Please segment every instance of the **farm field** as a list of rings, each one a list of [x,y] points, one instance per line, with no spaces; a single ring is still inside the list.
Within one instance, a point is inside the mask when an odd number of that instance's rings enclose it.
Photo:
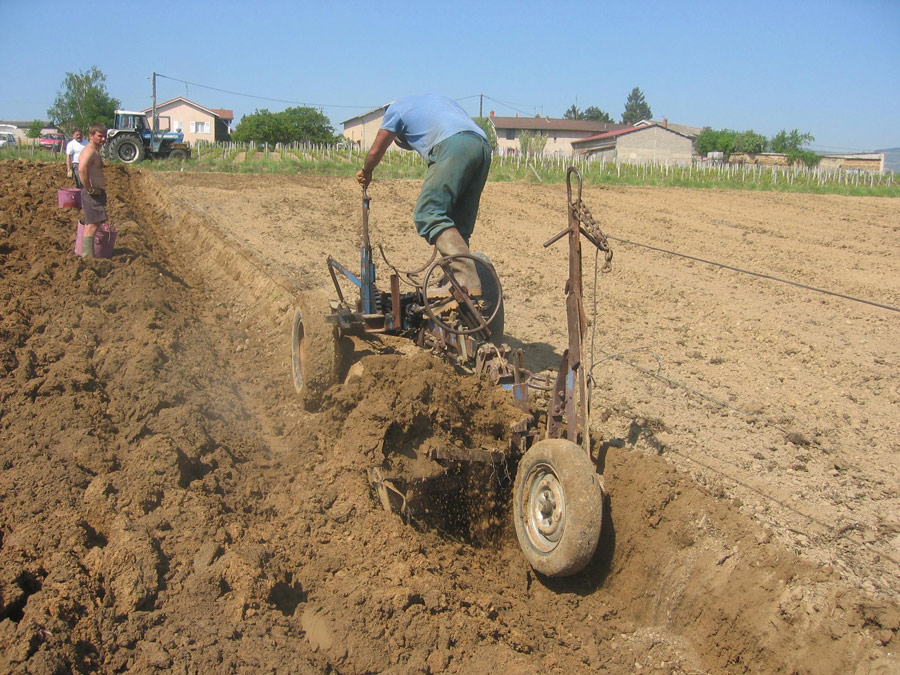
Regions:
[[[349,178],[173,172],[109,167],[111,219],[120,229],[114,258],[86,264],[71,254],[77,213],[56,208],[56,189],[67,184],[61,165],[0,161],[0,299],[0,670],[15,672],[406,672],[889,673],[900,667],[900,494],[900,378],[900,199],[636,187],[586,187],[582,197],[615,249],[612,272],[598,276],[595,314],[593,255],[585,255],[586,300],[594,328],[594,426],[609,499],[599,550],[585,572],[568,579],[545,580],[529,570],[508,520],[499,519],[471,540],[465,532],[407,525],[381,508],[364,472],[392,434],[392,421],[423,415],[446,422],[454,441],[485,444],[505,416],[505,400],[497,391],[393,340],[356,344],[361,368],[329,393],[322,413],[304,412],[292,389],[288,335],[295,296],[330,283],[324,259],[330,254],[353,270],[359,263],[360,191]],[[492,258],[504,286],[508,342],[525,348],[525,365],[536,372],[555,367],[565,346],[566,246],[541,244],[566,226],[566,186],[488,183],[472,244]],[[376,181],[370,188],[372,239],[400,269],[419,267],[431,254],[409,223],[418,181]],[[794,286],[700,260],[797,282]],[[686,259],[621,240],[691,255]]]

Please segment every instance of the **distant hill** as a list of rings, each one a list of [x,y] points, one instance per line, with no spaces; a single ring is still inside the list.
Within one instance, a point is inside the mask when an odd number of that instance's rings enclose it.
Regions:
[[[900,173],[900,147],[891,148],[876,150],[875,152],[885,154],[885,171],[893,171],[896,173]]]

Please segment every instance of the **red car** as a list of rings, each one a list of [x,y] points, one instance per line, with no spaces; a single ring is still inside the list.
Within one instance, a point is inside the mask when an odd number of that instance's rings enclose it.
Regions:
[[[65,135],[61,133],[47,133],[40,138],[39,143],[40,148],[48,150],[52,152],[61,152],[64,148],[67,142]]]

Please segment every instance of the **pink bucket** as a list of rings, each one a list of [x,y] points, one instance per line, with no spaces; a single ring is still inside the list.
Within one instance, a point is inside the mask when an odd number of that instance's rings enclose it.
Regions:
[[[102,258],[111,258],[117,236],[117,227],[104,223],[99,225],[94,237],[94,251],[95,257]],[[77,225],[75,248],[75,252],[77,256],[81,256],[82,250],[82,239],[85,225],[79,221]]]
[[[58,189],[58,202],[59,208],[71,208],[82,209],[81,190],[77,188],[64,188],[62,189]]]

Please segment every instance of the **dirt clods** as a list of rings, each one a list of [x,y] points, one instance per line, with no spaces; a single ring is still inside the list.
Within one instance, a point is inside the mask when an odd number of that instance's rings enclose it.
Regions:
[[[891,459],[884,411],[897,392],[890,375],[897,335],[891,319],[811,301],[742,285],[721,272],[637,263],[621,251],[606,290],[604,350],[666,365],[669,381],[645,379],[611,357],[595,374],[595,419],[608,498],[600,545],[584,573],[552,581],[532,572],[518,549],[506,504],[514,468],[495,461],[520,415],[505,393],[426,355],[382,341],[358,345],[348,379],[324,392],[321,413],[306,412],[293,389],[289,336],[294,297],[325,279],[324,256],[355,257],[358,192],[351,181],[311,176],[156,175],[110,166],[110,216],[120,230],[113,258],[86,262],[72,254],[77,213],[57,209],[56,189],[66,184],[63,165],[0,161],[0,672],[78,672],[505,673],[896,672],[900,616],[891,561],[898,525]],[[685,214],[719,230],[733,253],[776,250],[786,241],[815,256],[818,227],[830,227],[828,213],[865,220],[853,242],[861,268],[835,277],[861,294],[892,278],[896,207],[884,202],[770,195],[625,192],[588,193],[594,215],[629,237],[672,236],[666,221],[683,223],[679,236],[703,249],[704,235],[691,240]],[[566,217],[552,221],[560,186],[488,185],[476,237],[505,279],[508,338],[526,348],[526,362],[536,371],[556,365],[564,344],[561,292],[565,268],[556,252],[535,253]],[[374,185],[373,229],[400,266],[411,269],[421,247],[407,221],[417,184],[399,181]],[[370,470],[392,486],[386,499],[406,502],[405,516],[384,509]],[[830,368],[844,389],[810,380]],[[858,461],[856,432],[879,472]],[[485,461],[454,467],[461,452],[482,454]],[[819,208],[816,227],[805,227],[802,212]],[[711,298],[736,297],[735,315]],[[792,223],[773,227],[774,213],[789,213]],[[714,394],[700,400],[674,382]],[[847,322],[864,344],[837,330]],[[835,537],[821,522],[849,527]]]

